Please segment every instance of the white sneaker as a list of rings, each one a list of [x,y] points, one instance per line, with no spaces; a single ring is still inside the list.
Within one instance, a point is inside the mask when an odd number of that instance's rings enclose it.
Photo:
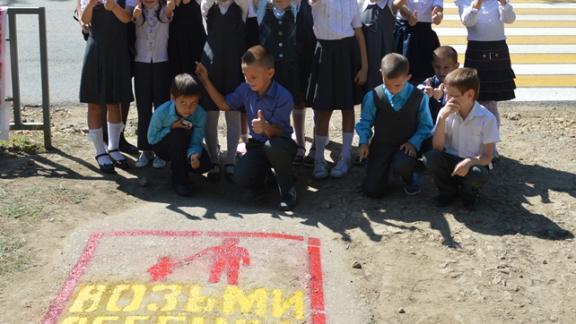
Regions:
[[[316,179],[324,179],[328,177],[328,171],[326,163],[324,160],[315,160],[314,162],[313,177]]]
[[[165,167],[167,163],[166,161],[161,159],[162,158],[156,157],[155,157],[152,164],[155,169],[161,169]]]
[[[138,168],[143,168],[147,166],[151,161],[154,157],[154,155],[152,152],[148,151],[142,151],[139,157],[135,163],[135,167]]]
[[[341,178],[346,175],[349,171],[351,166],[351,159],[347,158],[340,158],[336,165],[332,168],[330,173],[331,177],[336,178]]]

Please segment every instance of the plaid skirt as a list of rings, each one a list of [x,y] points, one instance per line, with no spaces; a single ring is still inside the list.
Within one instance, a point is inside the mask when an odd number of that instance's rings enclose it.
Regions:
[[[468,44],[465,56],[465,67],[476,68],[480,81],[479,101],[503,101],[515,98],[515,93],[516,85],[514,80],[515,74],[511,66],[511,62],[508,47],[506,41],[468,41]]]

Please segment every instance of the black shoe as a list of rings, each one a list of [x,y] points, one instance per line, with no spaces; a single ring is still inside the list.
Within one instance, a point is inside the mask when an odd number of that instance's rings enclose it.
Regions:
[[[435,198],[437,207],[445,207],[451,205],[455,200],[457,196],[455,195],[440,195]]]
[[[216,164],[215,164],[212,170],[210,170],[207,174],[207,179],[212,182],[219,182],[221,177],[221,170],[220,165]]]
[[[125,157],[122,159],[117,160],[115,159],[110,155],[110,159],[114,162],[114,166],[119,168],[123,170],[128,170],[130,167],[126,158]],[[113,150],[111,150],[107,153],[118,152],[119,152],[118,148]]]
[[[189,184],[185,184],[177,183],[179,184],[174,184],[174,189],[177,194],[181,196],[188,197],[192,196],[193,192],[193,191],[190,185]]]
[[[99,168],[102,173],[109,174],[114,174],[116,173],[115,169],[114,164],[100,164],[100,161],[99,163],[98,158],[105,156],[110,156],[106,153],[105,153],[95,156],[95,158],[99,166]]]
[[[297,197],[296,188],[292,187],[286,194],[282,195],[281,200],[279,205],[279,209],[282,211],[289,211],[293,209],[296,206],[297,202]]]
[[[119,146],[119,150],[124,153],[131,155],[135,155],[139,154],[139,151],[137,147],[129,143],[124,137],[125,136],[121,136],[120,139]]]
[[[476,199],[463,199],[463,205],[466,210],[470,212],[475,211],[475,207]]]
[[[234,179],[235,165],[233,164],[225,164],[224,167],[224,175],[226,179],[230,184],[234,184],[235,183]]]

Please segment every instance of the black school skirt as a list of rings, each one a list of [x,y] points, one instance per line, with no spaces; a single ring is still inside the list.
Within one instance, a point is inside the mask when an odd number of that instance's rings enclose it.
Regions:
[[[516,85],[514,80],[516,75],[512,69],[508,46],[505,40],[500,41],[468,41],[468,44],[465,56],[465,67],[476,68],[480,81],[479,101],[503,101],[515,98],[515,93]]]
[[[431,23],[419,22],[414,26],[409,26],[406,20],[397,20],[395,28],[395,37],[397,44],[397,52],[408,58],[410,65],[410,72],[412,75],[410,82],[414,84],[419,84],[426,78],[433,76],[435,74],[432,66],[433,52],[440,44],[439,39],[435,31],[431,28]]]
[[[359,50],[355,36],[337,40],[318,40],[315,51],[314,59],[306,93],[306,100],[307,106],[311,106],[315,110],[325,111],[354,109],[354,105],[360,104],[361,89],[354,83],[354,79],[361,66]]]

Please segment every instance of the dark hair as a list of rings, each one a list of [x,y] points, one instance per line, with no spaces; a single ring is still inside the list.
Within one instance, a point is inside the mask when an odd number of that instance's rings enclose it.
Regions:
[[[158,7],[156,10],[155,14],[158,20],[158,21],[162,22],[161,16],[160,14],[162,9],[166,4],[166,0],[159,0]],[[145,22],[146,18],[146,17],[143,12],[142,14],[141,17],[142,17],[142,21],[140,25],[143,26]],[[142,11],[144,10],[144,6],[142,9]]]
[[[458,56],[457,52],[453,47],[449,46],[438,46],[433,52],[433,57],[442,58],[450,58],[454,63],[458,62]]]
[[[480,84],[480,79],[479,81],[477,70],[473,68],[468,68],[459,68],[451,72],[445,77],[444,82],[445,85],[457,88],[461,94],[471,89],[475,92],[474,96],[474,100],[477,100],[479,94]]]
[[[172,82],[170,92],[173,97],[176,98],[183,96],[196,96],[200,97],[202,92],[201,87],[191,75],[186,73],[182,73],[175,76]]]
[[[387,78],[392,79],[405,75],[409,74],[409,62],[407,58],[399,54],[395,53],[390,53],[383,57],[381,61],[381,66],[380,70],[383,76]]]
[[[257,46],[250,47],[244,54],[241,59],[242,64],[249,65],[257,66],[265,68],[274,68],[274,60],[272,56],[264,47],[260,45],[255,45]]]

